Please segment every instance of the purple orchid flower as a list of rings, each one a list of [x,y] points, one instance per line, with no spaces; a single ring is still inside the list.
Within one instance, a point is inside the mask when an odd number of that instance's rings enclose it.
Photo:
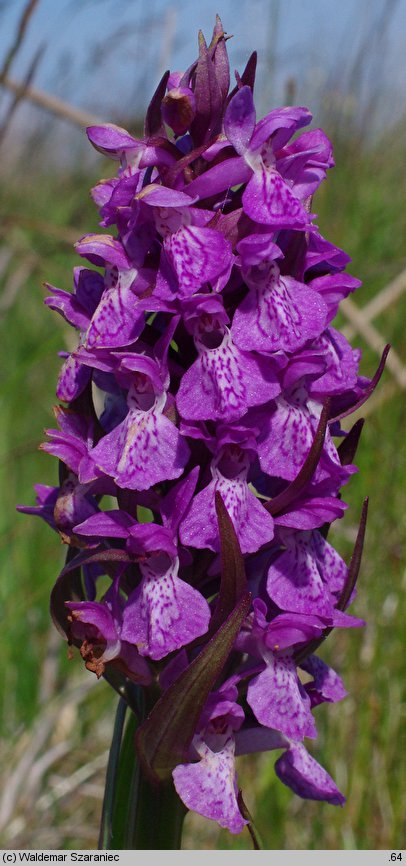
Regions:
[[[59,429],[50,429],[42,449],[60,460],[60,486],[36,485],[37,504],[18,509],[42,517],[68,544],[68,558],[52,592],[52,614],[59,629],[80,651],[88,668],[108,680],[131,703],[134,683],[146,690],[149,716],[140,723],[135,741],[143,772],[158,785],[172,780],[183,804],[238,834],[248,821],[237,787],[234,755],[283,749],[274,770],[297,795],[342,806],[344,798],[329,775],[304,748],[303,738],[317,736],[313,711],[320,703],[340,701],[346,693],[340,677],[314,653],[332,629],[363,625],[346,611],[354,597],[366,520],[365,509],[349,567],[326,539],[325,528],[347,510],[340,491],[356,470],[354,460],[360,429],[342,430],[339,420],[366,399],[380,379],[386,354],[372,380],[359,374],[360,355],[333,324],[341,301],[361,284],[345,270],[350,258],[321,235],[312,218],[311,198],[334,163],[331,145],[321,129],[302,131],[311,121],[309,110],[300,106],[277,108],[258,121],[253,96],[256,59],[253,55],[231,91],[225,32],[218,17],[210,44],[199,35],[199,56],[186,71],[164,75],[148,107],[142,139],[111,123],[88,128],[92,146],[118,163],[117,176],[98,183],[92,191],[102,228],[79,239],[75,251],[90,264],[75,269],[73,293],[51,287],[46,303],[79,332],[77,349],[64,357],[56,395],[68,406],[55,409]],[[100,598],[101,574],[111,580],[111,587]]]
[[[52,289],[52,294],[45,299],[45,304],[62,315],[68,323],[79,330],[80,334],[79,346],[80,345],[89,326],[92,317],[101,299],[104,288],[104,281],[100,274],[84,268],[74,268],[74,293],[69,293],[46,284],[48,289]],[[58,399],[69,402],[78,397],[83,391],[91,378],[91,370],[83,366],[72,354],[68,354],[60,374],[56,391]]]
[[[119,578],[112,586],[102,602],[66,602],[66,606],[70,612],[70,638],[81,642],[81,654],[88,669],[95,673],[99,677],[103,674],[106,664],[111,663],[125,671],[126,675],[134,682],[147,685],[151,682],[152,678],[148,665],[131,642],[127,641],[123,633],[123,600],[119,593]]]
[[[220,826],[225,827],[233,833],[240,833],[247,822],[241,814],[237,799],[238,791],[234,760],[235,748],[235,731],[239,730],[244,720],[243,708],[235,701],[238,695],[237,686],[232,682],[223,684],[220,690],[211,694],[201,717],[198,730],[192,744],[192,752],[199,758],[197,762],[179,765],[172,771],[176,790],[187,807],[206,817],[218,822]]]
[[[206,419],[228,421],[237,420],[246,414],[249,407],[265,402],[280,393],[280,388],[275,371],[269,363],[265,364],[261,357],[241,351],[233,342],[232,334],[225,324],[226,315],[219,302],[215,312],[211,301],[209,311],[207,303],[200,305],[201,316],[188,319],[189,327],[192,327],[198,358],[184,375],[177,396],[177,406],[183,417],[192,420]]]
[[[248,486],[248,474],[251,461],[255,458],[255,441],[249,431],[242,428],[224,428],[215,445],[215,454],[210,465],[212,479],[207,487],[200,491],[194,498],[189,511],[180,526],[180,537],[183,544],[198,548],[207,548],[219,552],[219,533],[215,507],[215,491],[220,493],[238,534],[240,546],[243,553],[253,552],[272,539],[274,531],[273,519],[265,510]]]
[[[105,538],[125,539],[129,560],[138,561],[141,578],[139,585],[130,593],[122,612],[121,636],[130,644],[137,646],[139,654],[158,660],[197,638],[207,631],[210,618],[210,608],[200,592],[179,578],[179,554],[176,542],[177,529],[183,513],[187,510],[195,488],[197,477],[195,472],[179,483],[162,502],[161,511],[165,525],[163,527],[153,523],[140,524],[124,511],[120,510],[96,513],[74,528],[79,537],[92,538],[100,542]],[[176,513],[172,512],[176,503]]]

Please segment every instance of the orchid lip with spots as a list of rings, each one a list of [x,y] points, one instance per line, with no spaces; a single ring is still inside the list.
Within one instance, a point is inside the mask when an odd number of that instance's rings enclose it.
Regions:
[[[144,138],[137,139],[113,123],[88,128],[89,142],[119,165],[115,177],[100,182],[91,193],[100,212],[102,229],[79,240],[75,250],[89,263],[74,270],[73,292],[50,286],[46,304],[78,331],[78,347],[65,356],[56,395],[68,405],[56,409],[58,429],[49,430],[44,449],[60,460],[60,486],[37,485],[37,505],[19,509],[42,517],[68,544],[68,558],[52,592],[53,619],[68,641],[79,648],[88,669],[112,683],[133,713],[143,692],[149,711],[141,718],[132,760],[152,783],[168,785],[178,802],[236,834],[251,821],[239,796],[235,754],[277,750],[276,776],[299,796],[342,806],[344,798],[327,772],[306,749],[305,741],[317,738],[317,705],[346,697],[341,677],[314,653],[333,628],[364,625],[345,611],[354,596],[366,519],[364,508],[353,557],[348,567],[326,538],[326,527],[346,512],[341,490],[355,471],[353,441],[336,420],[364,401],[376,383],[358,374],[360,355],[331,324],[341,300],[360,285],[345,269],[349,257],[319,234],[310,200],[334,163],[330,141],[319,128],[303,132],[312,119],[304,106],[275,109],[258,121],[254,102],[255,56],[231,86],[225,33],[218,16],[209,46],[200,33],[198,59],[184,72],[164,75],[147,110]]]

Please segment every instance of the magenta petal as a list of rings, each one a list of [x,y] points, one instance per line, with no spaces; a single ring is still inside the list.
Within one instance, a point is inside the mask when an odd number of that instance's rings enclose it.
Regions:
[[[306,341],[319,335],[324,327],[326,319],[326,308],[319,294],[310,290],[305,285],[290,278],[280,276],[278,269],[273,267],[269,281],[265,287],[252,285],[250,292],[237,309],[233,321],[232,332],[235,342],[243,349],[273,352],[281,349],[288,352],[293,352],[304,345]]]
[[[145,490],[160,481],[180,477],[189,455],[189,450],[185,440],[174,425],[165,416],[154,410],[143,412],[130,409],[124,421],[102,439],[91,452],[91,456],[97,466],[113,477],[118,485],[133,490]]]
[[[313,639],[321,637],[326,626],[326,620],[316,616],[293,613],[282,613],[273,618],[267,626],[263,639],[267,647],[273,651],[282,650]]]
[[[127,272],[125,276],[120,274],[116,285],[106,289],[89,325],[85,338],[85,345],[88,349],[105,347],[112,348],[125,346],[135,341],[141,333],[145,324],[145,316],[143,311],[139,309],[140,301],[131,289],[129,284],[136,275],[132,272]]]
[[[186,188],[186,192],[191,196],[198,195],[201,200],[218,194],[232,187],[248,181],[252,175],[252,169],[247,165],[242,157],[238,156],[226,160],[210,168],[205,172],[190,183]]]
[[[229,102],[224,119],[224,130],[227,137],[230,142],[234,147],[237,153],[242,154],[246,151],[255,127],[256,115],[252,91],[250,87],[246,85],[238,90],[234,97]]]
[[[290,481],[294,479],[303,465],[313,442],[322,409],[322,403],[310,400],[304,387],[299,386],[287,396],[276,398],[276,409],[261,417],[262,429],[258,444],[258,452],[261,468],[270,475],[279,476]],[[347,480],[348,476],[354,471],[353,467],[341,467],[337,452],[327,428],[322,454],[313,479],[318,482],[327,479],[337,481],[337,488]]]
[[[309,754],[303,745],[298,744],[293,746],[288,750],[276,761],[275,770],[280,780],[302,798],[325,801],[333,805],[344,805],[345,799],[328,773]]]
[[[300,663],[300,667],[302,668],[314,678],[311,682],[306,683],[304,687],[310,698],[313,707],[325,701],[332,702],[336,702],[346,697],[347,692],[341,679],[338,674],[321,659],[315,655],[311,655],[304,661]]]
[[[279,258],[283,258],[283,254],[280,248],[273,242],[274,234],[272,231],[266,231],[260,234],[253,233],[241,239],[237,244],[237,250],[240,256],[243,267],[247,268],[254,265],[260,265],[264,260],[270,262]]]
[[[176,558],[177,554],[177,547],[175,543],[172,528],[167,528],[155,523],[137,523],[132,520],[132,525],[129,531],[129,537],[128,546],[134,555],[143,559],[145,554],[158,551],[165,553],[171,558]]]
[[[140,655],[135,647],[125,641],[121,641],[120,651],[116,661],[120,663],[119,667],[124,667],[124,673],[130,677],[135,683],[149,686],[153,680],[153,676],[149,669],[148,662]]]
[[[80,255],[86,257],[100,265],[106,263],[117,266],[120,269],[128,269],[132,266],[121,242],[110,235],[94,234],[89,234],[82,237],[75,245],[76,252]]]
[[[183,226],[176,232],[168,236],[164,242],[164,247],[173,267],[177,274],[181,291],[185,295],[193,295],[205,282],[211,282],[227,269],[232,253],[231,246],[224,236],[214,229],[191,226]]]
[[[289,744],[289,740],[286,739],[284,735],[277,731],[259,725],[253,726],[247,727],[243,726],[240,730],[235,732],[236,751],[236,755],[244,755],[284,748]]]
[[[334,166],[334,160],[332,154],[332,144],[321,129],[314,129],[301,135],[291,144],[278,153],[277,168],[293,189],[296,195],[302,200],[312,195],[326,176],[326,170]]]
[[[336,273],[332,274],[327,274],[312,280],[310,284],[311,288],[320,293],[324,300],[328,308],[329,313],[328,318],[329,323],[335,317],[338,311],[340,301],[362,285],[361,281],[351,275],[344,273]]]
[[[347,506],[343,501],[331,496],[319,497],[310,495],[313,491],[310,487],[308,495],[298,496],[289,506],[284,513],[274,517],[275,523],[281,526],[303,530],[313,530],[342,517]]]
[[[323,350],[326,369],[322,376],[312,383],[310,390],[311,395],[317,399],[319,396],[339,394],[356,387],[359,358],[359,353],[352,348],[344,336],[333,328],[329,327],[313,343],[313,349]]]
[[[172,189],[156,183],[151,183],[144,187],[136,196],[137,200],[141,200],[150,206],[166,208],[178,208],[191,206],[197,199],[197,197],[192,197],[180,190]]]
[[[270,597],[282,610],[330,617],[332,612],[332,601],[329,591],[322,578],[322,571],[316,557],[311,532],[298,532],[288,540],[289,547],[271,564],[268,574],[267,590]]]
[[[140,654],[158,660],[187,644],[208,630],[210,611],[208,604],[201,594],[176,576],[176,570],[172,568],[162,575],[145,576],[140,585],[130,596],[123,614],[122,638],[137,646]]]
[[[202,758],[198,763],[190,764],[180,764],[173,771],[174,784],[178,794],[188,809],[214,821],[234,834],[240,833],[247,822],[240,813],[237,801],[237,788],[234,761],[234,741],[230,738],[220,752],[214,752],[203,742],[195,746]]]
[[[306,407],[301,405],[299,399],[295,402],[289,402],[280,396],[276,402],[276,409],[273,413],[268,415],[259,443],[258,453],[262,469],[270,475],[276,475],[291,481],[295,478],[301,468],[310,449],[314,438],[313,419]]]
[[[119,639],[116,624],[110,609],[104,602],[65,602],[66,605],[73,614],[75,619],[79,621],[93,626],[97,628],[101,635],[106,641],[113,642]]]
[[[47,430],[46,432],[51,441],[41,444],[41,450],[58,457],[62,461],[77,475],[79,474],[79,468],[82,460],[86,453],[86,444],[73,436],[67,436],[66,433],[55,430]]]
[[[217,348],[202,350],[200,356],[184,375],[176,398],[179,411],[183,417],[192,420],[203,420],[207,419],[228,421],[240,419],[250,406],[272,399],[280,393],[280,387],[272,364],[269,359],[259,358],[240,351],[233,343],[230,334],[226,332],[222,342]]]
[[[258,223],[272,226],[279,229],[284,228],[303,229],[310,223],[310,216],[276,170],[268,170],[263,166],[259,171],[255,172],[248,184],[242,198],[245,213],[253,220]]]
[[[226,337],[220,347],[204,351],[183,376],[176,400],[179,411],[184,417],[193,420],[211,419],[216,420],[234,420],[243,416],[247,410],[247,397],[242,370],[239,360],[239,353]]]
[[[83,391],[89,381],[91,374],[91,370],[79,362],[73,355],[69,355],[62,367],[59,375],[56,392],[58,399],[66,402],[70,402],[77,398]]]
[[[256,151],[268,140],[272,137],[272,145],[274,150],[278,150],[284,146],[291,137],[295,131],[304,126],[308,125],[312,119],[312,115],[307,107],[299,106],[286,106],[274,109],[258,122],[251,141],[251,150]]]
[[[106,537],[127,538],[129,533],[128,531],[135,521],[126,512],[117,509],[106,512],[99,512],[95,514],[75,527],[75,532],[80,535],[105,538]]]
[[[123,151],[137,149],[142,147],[142,142],[132,137],[125,129],[114,124],[101,124],[87,127],[86,132],[90,141],[96,149],[111,156],[118,155]]]
[[[245,479],[227,479],[219,476],[194,497],[190,510],[180,527],[180,538],[183,544],[199,548],[208,548],[219,553],[220,547],[218,524],[215,508],[215,491],[219,492],[235,528],[238,538],[242,553],[254,552],[273,538],[273,520],[262,504],[249,489]]]
[[[163,524],[176,532],[180,523],[187,512],[195,490],[199,473],[199,467],[195,466],[188,475],[176,484],[167,494],[162,500],[160,508]]]
[[[310,709],[310,701],[298,679],[294,660],[288,656],[279,658],[268,652],[266,656],[267,665],[264,671],[250,681],[247,694],[247,700],[259,722],[264,725],[282,732],[295,741],[307,736],[312,738],[316,737],[316,729]]]
[[[312,532],[312,542],[314,546],[314,553],[318,563],[321,574],[322,573],[330,592],[339,597],[347,578],[348,572],[348,568],[346,564],[332,545],[318,532]]]
[[[76,294],[59,289],[47,283],[46,288],[52,291],[51,295],[44,299],[44,303],[51,309],[60,313],[68,323],[80,330],[84,330],[87,326],[89,321],[89,314],[87,310],[83,308],[78,299]]]

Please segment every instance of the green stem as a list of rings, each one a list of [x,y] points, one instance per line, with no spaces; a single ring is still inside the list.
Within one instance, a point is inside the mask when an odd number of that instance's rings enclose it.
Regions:
[[[110,832],[106,835],[106,817],[104,813],[100,844],[113,850],[161,850],[180,849],[183,821],[187,810],[178,796],[171,779],[157,785],[152,784],[144,774],[136,755],[134,743],[134,737],[138,725],[151,709],[156,699],[155,690],[151,689],[141,709],[139,720],[130,710],[121,744],[119,758],[115,757],[115,779],[110,778],[110,793],[108,797],[111,826]]]
[[[120,698],[117,708],[114,728],[107,769],[100,830],[98,846],[101,850],[110,848],[112,833],[112,820],[114,805],[116,794],[116,786],[117,776],[121,747],[127,704],[123,698]]]
[[[131,843],[132,850],[159,850],[180,849],[181,844],[183,821],[187,810],[178,796],[173,784],[172,779],[157,786],[152,785],[140,771],[138,779],[137,805]]]
[[[128,840],[128,847],[134,850],[163,850],[180,849],[182,833],[183,821],[187,810],[175,790],[172,779],[156,784],[151,783],[144,773],[141,764],[137,761],[137,771],[135,780],[136,788],[133,793],[133,818],[129,827],[132,836]],[[144,703],[142,710],[143,721],[151,711],[159,696],[159,691],[156,686],[152,686],[143,693]]]

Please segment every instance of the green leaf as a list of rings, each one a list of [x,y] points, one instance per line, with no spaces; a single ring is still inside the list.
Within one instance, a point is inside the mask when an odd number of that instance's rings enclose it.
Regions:
[[[51,592],[50,601],[50,611],[53,622],[58,631],[67,641],[68,637],[68,618],[69,612],[65,604],[66,601],[83,601],[85,597],[83,590],[81,571],[80,567],[71,564],[77,553],[75,548],[69,547],[67,552],[66,561],[66,565],[58,577]]]
[[[344,611],[348,604],[357,581],[361,564],[365,535],[369,501],[368,497],[364,500],[363,504],[358,531],[349,566],[347,578],[337,605],[338,609]]]
[[[111,850],[180,849],[181,843],[183,820],[187,810],[176,792],[172,780],[157,787],[143,774],[136,752],[134,738],[139,722],[136,715],[130,711],[121,743],[119,759],[114,768],[115,775],[112,808],[109,802],[109,813],[105,817],[105,823],[111,817],[110,832],[104,836]],[[142,719],[144,712],[142,707],[144,695],[139,694],[139,710]]]
[[[216,490],[215,499],[215,504],[219,528],[221,564],[221,584],[216,607],[210,623],[209,635],[216,631],[232,611],[240,598],[247,590],[247,584],[244,563],[238,539],[231,519],[220,494]]]
[[[241,788],[238,793],[238,805],[241,813],[244,818],[248,821],[247,828],[252,840],[254,850],[260,850],[264,849],[264,845],[258,830],[250,813],[244,801]]]
[[[136,742],[140,759],[147,774],[155,781],[168,778],[173,768],[186,759],[203,707],[220,674],[231,651],[242,624],[249,611],[251,596],[246,592],[241,598],[230,615],[200,653],[161,697],[146,720],[137,731]]]
[[[132,839],[134,819],[137,803],[137,794],[139,771],[139,766],[135,750],[134,737],[138,724],[138,718],[131,712],[128,717],[124,735],[121,746],[115,786],[114,806],[112,816],[110,842],[109,847],[113,850],[124,850],[132,847]]]
[[[338,447],[337,451],[342,465],[348,465],[352,463],[354,459],[358,446],[365,419],[359,418],[354,424]]]

